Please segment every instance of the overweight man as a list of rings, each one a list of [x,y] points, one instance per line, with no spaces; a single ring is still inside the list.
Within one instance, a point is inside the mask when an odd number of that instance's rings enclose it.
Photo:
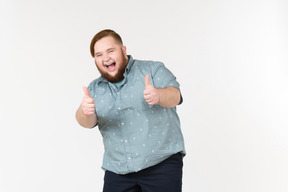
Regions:
[[[123,44],[121,37],[113,30],[106,29],[99,32],[93,37],[90,46],[90,51],[101,76],[90,83],[88,87],[83,86],[83,91],[84,95],[81,104],[76,113],[76,118],[80,125],[86,128],[98,127],[103,138],[104,150],[102,169],[105,171],[103,192],[178,192],[182,191],[182,180],[183,158],[185,154],[185,150],[183,136],[181,131],[179,118],[176,111],[176,106],[182,103],[182,97],[176,77],[161,62],[138,60],[126,54],[126,48]]]

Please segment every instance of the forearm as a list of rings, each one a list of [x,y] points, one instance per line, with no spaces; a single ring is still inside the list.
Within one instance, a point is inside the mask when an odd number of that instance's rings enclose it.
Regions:
[[[180,93],[179,89],[178,89],[174,87],[168,87],[164,88],[157,88],[157,90],[159,94],[159,100],[158,104],[162,106],[163,107],[168,108],[172,108],[179,104],[180,100]]]
[[[89,115],[85,115],[82,110],[81,107],[79,107],[76,113],[76,118],[78,122],[81,126],[86,128],[90,128],[94,127],[97,123],[97,115],[95,114]]]

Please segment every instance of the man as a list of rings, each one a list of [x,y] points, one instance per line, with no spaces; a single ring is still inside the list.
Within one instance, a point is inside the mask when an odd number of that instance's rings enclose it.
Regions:
[[[179,119],[176,110],[176,105],[183,103],[179,88],[179,84],[173,74],[160,62],[135,60],[132,56],[127,56],[125,47],[120,36],[112,30],[103,30],[96,34],[91,41],[90,48],[91,54],[99,71],[101,76],[90,83],[88,87],[83,87],[84,95],[82,102],[76,113],[76,118],[80,125],[87,128],[98,126],[103,137],[104,149],[105,149],[102,167],[105,171],[103,192],[180,192],[182,189],[182,170],[183,164],[182,159],[185,154],[183,137],[181,132]]]

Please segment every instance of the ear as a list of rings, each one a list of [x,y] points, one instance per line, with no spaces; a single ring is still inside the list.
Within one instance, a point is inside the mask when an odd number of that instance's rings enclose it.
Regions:
[[[125,56],[126,54],[127,56],[127,50],[126,46],[122,46],[122,50]]]

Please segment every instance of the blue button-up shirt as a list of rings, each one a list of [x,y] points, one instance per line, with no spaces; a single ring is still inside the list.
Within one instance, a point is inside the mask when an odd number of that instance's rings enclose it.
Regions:
[[[118,174],[125,174],[139,171],[159,163],[177,152],[181,152],[185,155],[184,142],[180,127],[180,122],[176,111],[176,107],[172,108],[165,108],[159,105],[149,106],[144,97],[143,92],[145,88],[145,75],[148,74],[150,82],[157,88],[162,88],[170,86],[175,87],[179,89],[179,84],[176,80],[175,76],[160,62],[136,60],[129,56],[129,61],[126,68],[123,81],[117,84],[108,82],[107,80],[101,77],[91,82],[88,88],[90,94],[95,100],[95,108],[98,119],[98,123],[99,129],[103,137],[104,151],[103,163],[102,168]]]

